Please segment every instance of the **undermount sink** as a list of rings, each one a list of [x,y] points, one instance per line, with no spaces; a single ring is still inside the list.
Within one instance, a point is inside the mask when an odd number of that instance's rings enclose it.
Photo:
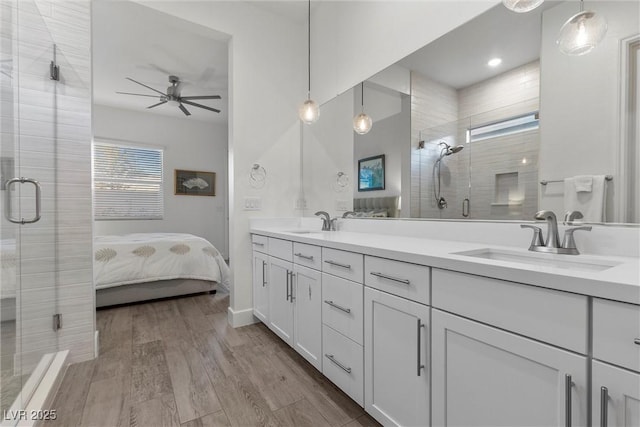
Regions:
[[[619,265],[615,262],[587,260],[582,261],[574,258],[570,259],[565,258],[574,256],[568,255],[545,254],[539,253],[527,253],[487,248],[482,249],[452,253],[454,255],[459,255],[477,258],[523,264],[562,269],[582,271],[603,271]]]

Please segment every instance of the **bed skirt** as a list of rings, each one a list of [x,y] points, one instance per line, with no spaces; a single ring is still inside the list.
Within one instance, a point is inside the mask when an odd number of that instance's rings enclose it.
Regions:
[[[96,307],[103,307],[115,305],[178,296],[198,293],[209,292],[216,289],[217,282],[189,279],[176,279],[172,280],[164,280],[119,286],[101,289],[96,290]]]

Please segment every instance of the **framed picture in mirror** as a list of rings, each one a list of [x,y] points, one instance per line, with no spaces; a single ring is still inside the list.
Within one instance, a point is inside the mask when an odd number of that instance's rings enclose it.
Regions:
[[[364,191],[385,190],[385,155],[383,154],[358,160],[358,191],[360,192]]]
[[[215,196],[215,173],[213,172],[194,171],[186,170],[175,170],[175,195]]]

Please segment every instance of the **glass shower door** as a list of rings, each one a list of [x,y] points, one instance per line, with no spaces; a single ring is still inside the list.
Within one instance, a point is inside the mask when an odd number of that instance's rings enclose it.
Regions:
[[[14,0],[1,0],[0,17],[2,25],[2,124],[1,135],[2,195],[1,199],[3,216],[0,230],[2,245],[2,271],[1,280],[2,324],[0,396],[3,410],[17,410],[25,407],[46,369],[45,354],[57,351],[58,343],[54,322],[57,311],[57,276],[61,273],[57,259],[56,231],[58,220],[56,205],[58,168],[57,145],[57,81],[50,76],[55,47],[39,8],[34,1]]]

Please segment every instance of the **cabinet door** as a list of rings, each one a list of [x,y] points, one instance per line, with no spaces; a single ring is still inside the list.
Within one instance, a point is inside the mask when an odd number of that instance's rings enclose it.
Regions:
[[[432,416],[433,426],[583,426],[587,424],[587,358],[579,355],[450,314],[432,309]],[[566,419],[567,413],[571,415],[571,420]]]
[[[595,360],[592,366],[592,382],[593,386],[592,397],[593,418],[591,423],[595,426],[608,427],[635,427],[640,426],[640,374],[612,366]],[[603,407],[605,410],[603,415]]]
[[[384,425],[425,426],[429,424],[429,370],[428,349],[429,327],[429,307],[379,291],[365,287],[364,302],[365,324],[365,410]]]
[[[268,299],[269,297],[269,328],[288,344],[292,346],[293,340],[293,299],[291,298],[292,290],[292,263],[273,257],[269,257],[269,264],[268,266],[269,278],[268,282],[269,286]]]
[[[299,353],[317,369],[322,371],[322,332],[321,309],[321,274],[319,271],[298,265],[294,265],[294,290],[293,295],[294,303],[294,349]]]
[[[269,263],[268,256],[255,250],[253,253],[253,313],[259,320],[268,325],[269,311],[269,297],[268,274],[268,265]]]

